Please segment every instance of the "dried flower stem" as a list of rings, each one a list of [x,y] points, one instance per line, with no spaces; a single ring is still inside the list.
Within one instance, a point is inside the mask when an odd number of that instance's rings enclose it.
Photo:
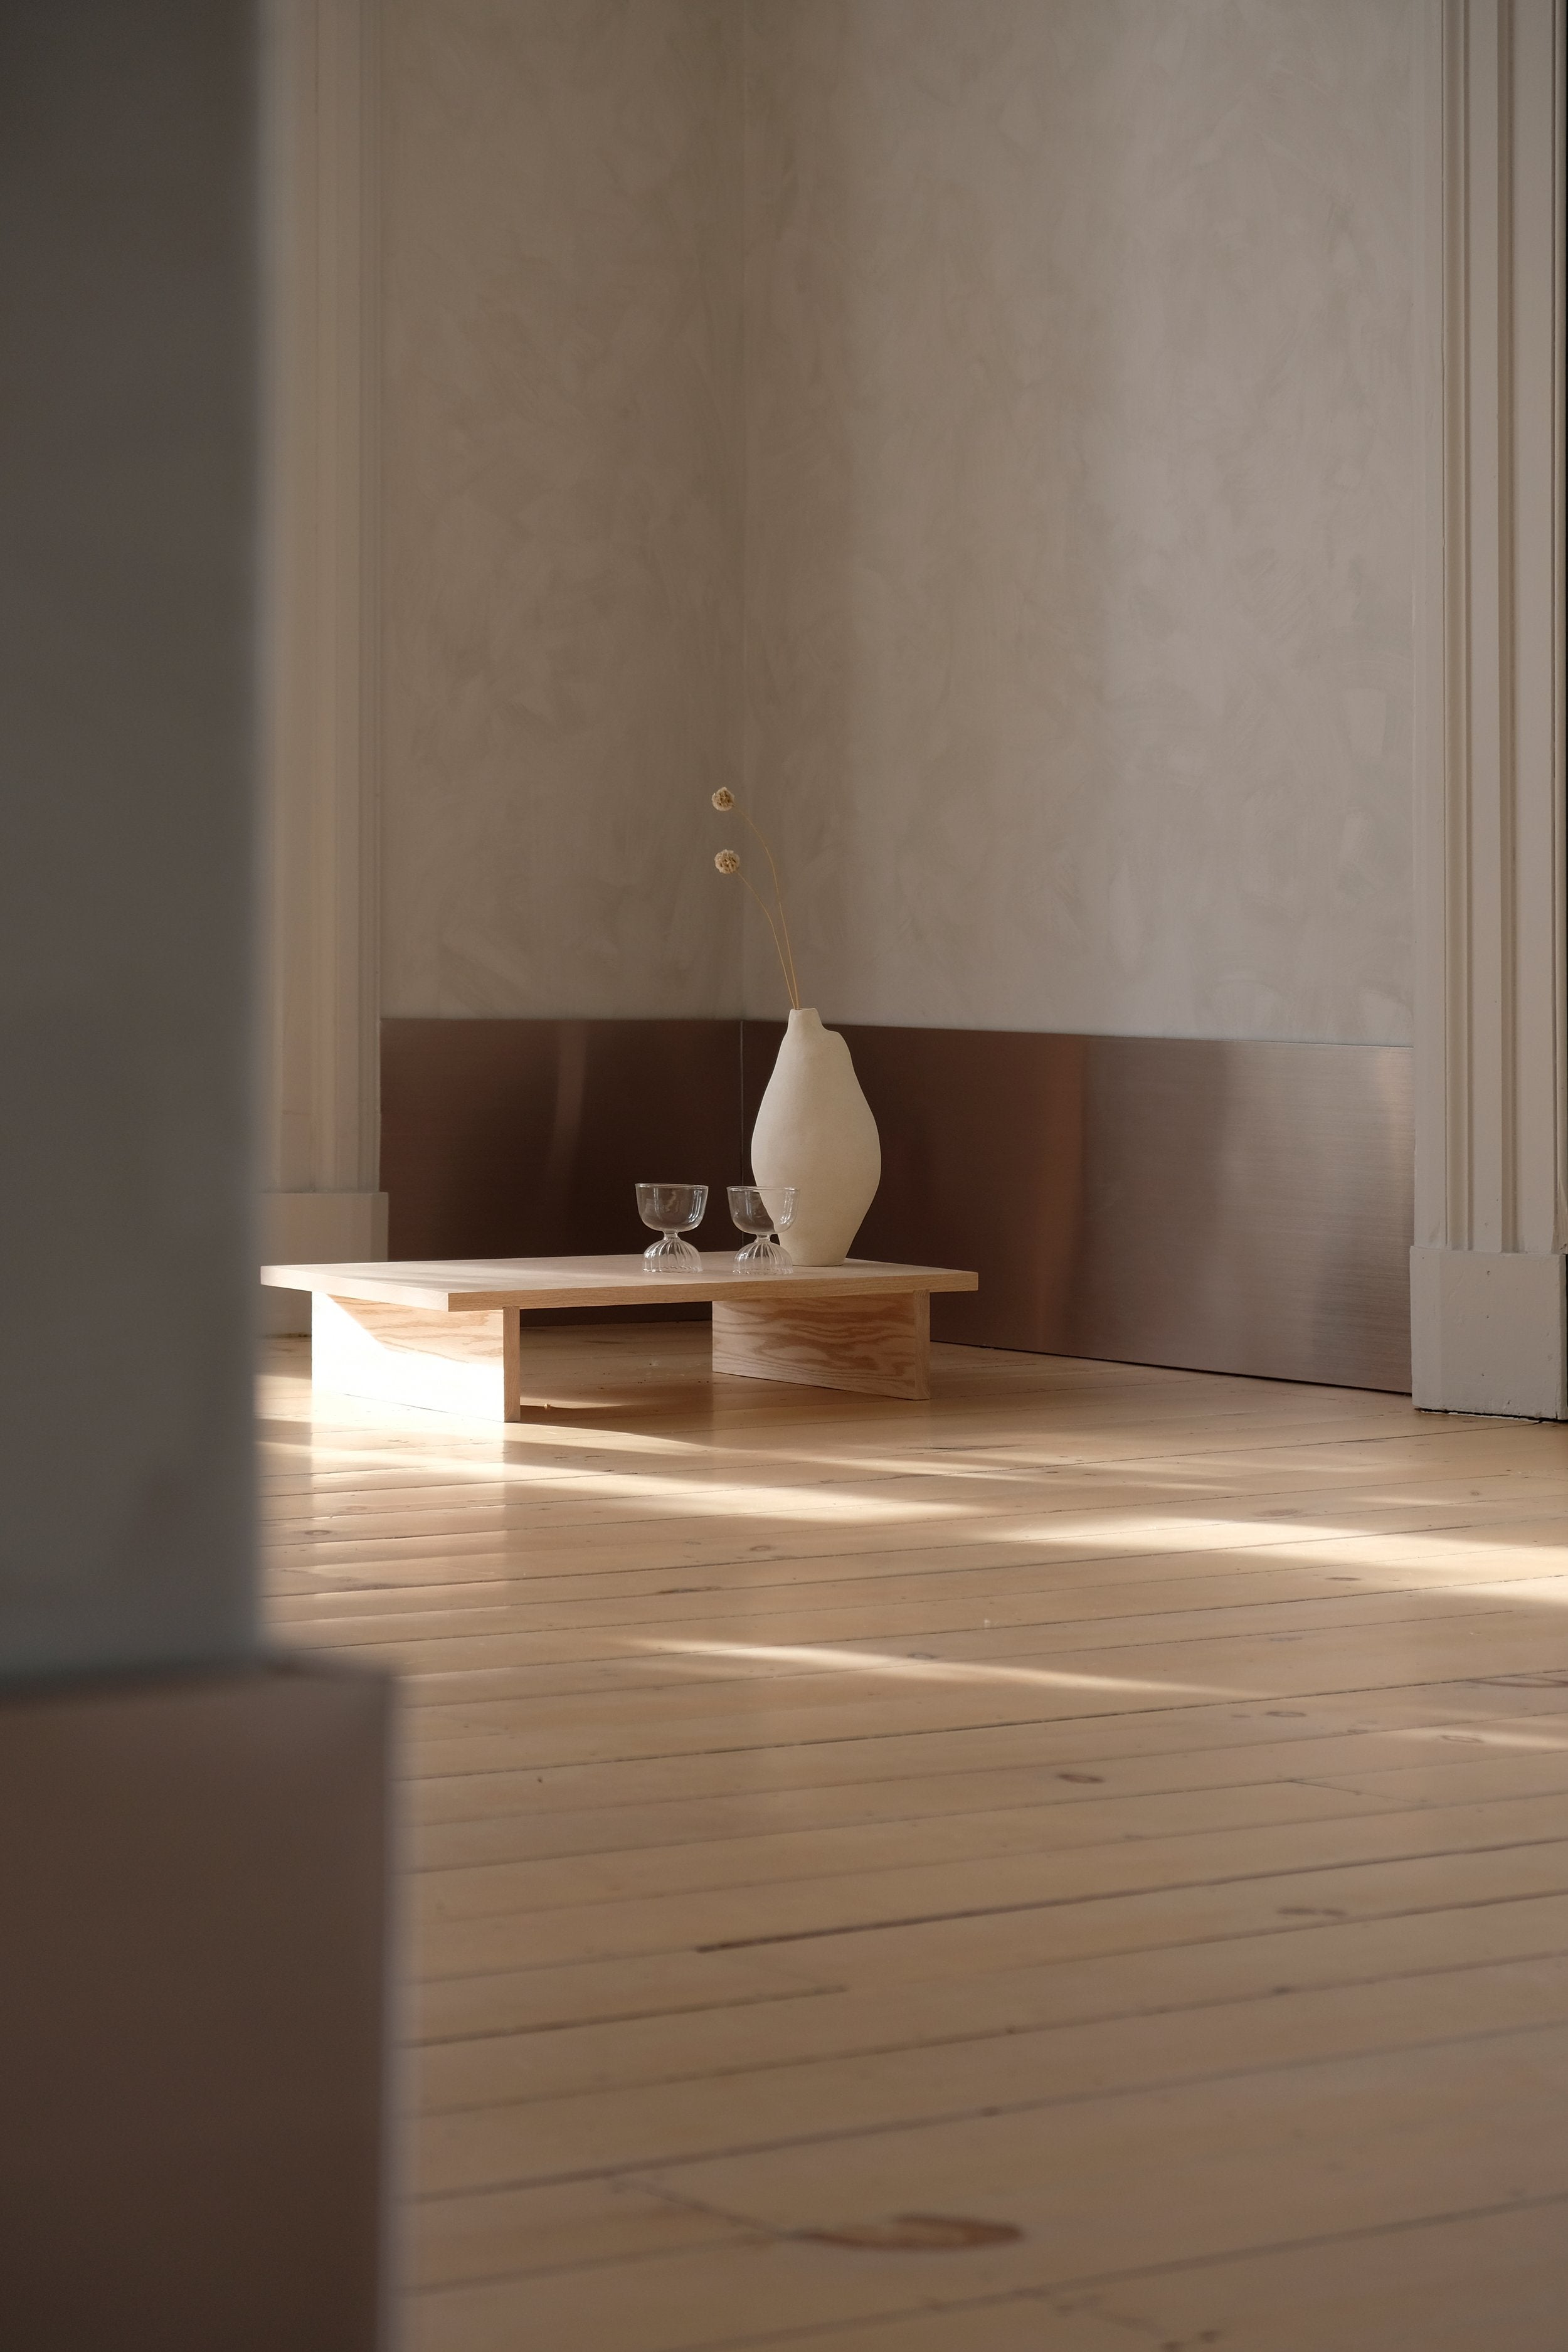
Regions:
[[[763,848],[769,866],[783,940],[781,959],[793,1007],[800,1009],[800,997],[784,900],[775,859],[770,845],[746,812],[737,804],[737,812]],[[775,946],[779,937],[775,932]]]
[[[793,1009],[800,1010],[800,994],[777,866],[771,845],[744,810],[740,808],[732,791],[722,785],[711,794],[711,805],[721,814],[738,813],[763,849],[770,868],[777,919],[744,875],[737,853],[729,849],[721,850],[714,860],[719,871],[727,874],[740,874],[767,919],[786,984]]]
[[[742,869],[739,877],[760,908],[769,927],[779,959],[793,1008],[800,1010],[800,1000],[791,963],[787,961],[773,918],[766,904]],[[779,919],[783,921],[782,899],[779,903]]]

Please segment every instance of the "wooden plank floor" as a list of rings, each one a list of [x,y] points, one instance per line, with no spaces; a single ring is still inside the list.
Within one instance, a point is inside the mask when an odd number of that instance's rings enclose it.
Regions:
[[[1403,1398],[941,1348],[929,1405],[708,1379],[705,1328],[668,1324],[533,1333],[531,1389],[553,1402],[510,1429],[310,1395],[306,1343],[275,1342],[262,1399],[273,1623],[283,1637],[395,1664],[405,1677],[409,2340],[416,2352],[1126,2352],[1134,2346],[1284,2352],[1564,2352],[1568,2340],[1568,1429],[1415,1414]]]

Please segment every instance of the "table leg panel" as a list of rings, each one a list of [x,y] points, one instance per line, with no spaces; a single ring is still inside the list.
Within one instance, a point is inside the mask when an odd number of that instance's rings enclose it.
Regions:
[[[520,1416],[517,1309],[450,1313],[338,1297],[319,1291],[312,1295],[312,1380],[322,1390],[489,1420],[517,1420]]]
[[[856,1297],[838,1301],[794,1301],[787,1296],[787,1276],[783,1276],[777,1300],[714,1303],[712,1359],[714,1372],[913,1400],[930,1397],[930,1297],[928,1293]]]

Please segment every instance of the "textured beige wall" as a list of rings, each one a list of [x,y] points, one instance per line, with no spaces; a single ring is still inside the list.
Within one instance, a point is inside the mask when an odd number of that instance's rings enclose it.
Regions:
[[[384,21],[384,662],[382,731],[384,1008],[392,1013],[701,1014],[738,1006],[738,908],[711,874],[708,792],[736,770],[739,719],[740,19],[730,0],[387,0]]]
[[[739,894],[711,875],[713,782],[744,773],[786,856],[804,986],[832,1019],[1397,1043],[1408,1037],[1412,652],[1412,0],[386,0],[385,1000],[397,1013],[705,1013],[739,1004]],[[759,924],[747,941],[747,1007],[776,1012],[783,995]]]
[[[747,772],[788,853],[803,987],[830,1018],[908,1024],[1399,1042],[1408,1038],[1412,656],[1412,7],[1407,0],[750,0],[747,19]],[[779,1008],[765,939],[748,941],[748,1006]]]

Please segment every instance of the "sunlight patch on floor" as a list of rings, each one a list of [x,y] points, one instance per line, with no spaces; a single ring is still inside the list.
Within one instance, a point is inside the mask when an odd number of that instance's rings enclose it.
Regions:
[[[729,1642],[642,1639],[630,1646],[662,1654],[767,1663],[929,1683],[1018,1685],[1049,1688],[1149,1693],[1214,1697],[1256,1697],[1264,1695],[1224,1686],[1091,1675],[971,1662],[948,1661],[815,1645],[770,1645]]]
[[[1478,1728],[1474,1724],[1390,1728],[1383,1736],[1401,1740],[1479,1745],[1508,1749],[1552,1752],[1568,1752],[1568,1737],[1534,1733],[1530,1734]]]

